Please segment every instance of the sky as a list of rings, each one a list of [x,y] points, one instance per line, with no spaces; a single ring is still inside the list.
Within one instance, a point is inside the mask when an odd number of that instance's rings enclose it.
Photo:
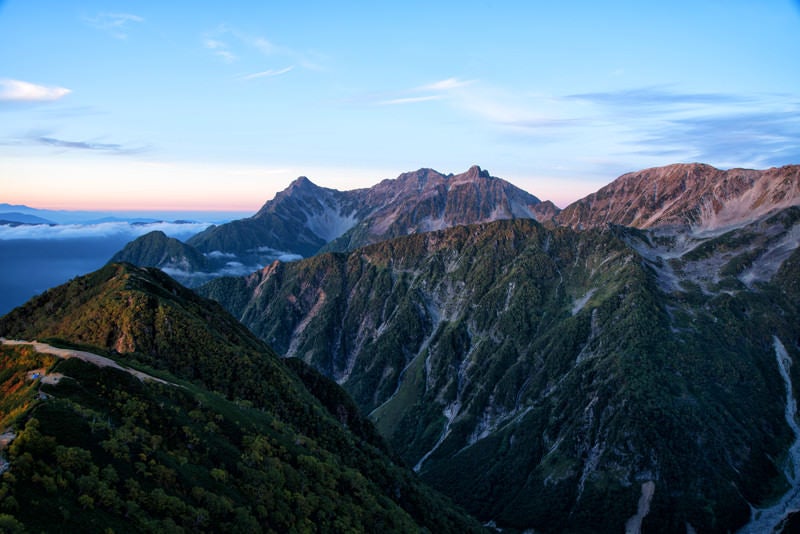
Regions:
[[[52,209],[129,210],[216,210],[253,212],[301,174],[321,186],[344,190],[365,187],[426,166],[444,173],[461,173],[475,164],[541,198],[563,207],[630,171],[672,163],[698,161],[721,167],[765,168],[800,162],[800,2],[779,0],[603,1],[314,2],[254,1],[205,2],[0,0],[0,202]]]

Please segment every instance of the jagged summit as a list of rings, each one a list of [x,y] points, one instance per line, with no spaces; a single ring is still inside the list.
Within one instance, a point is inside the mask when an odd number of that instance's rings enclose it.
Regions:
[[[299,176],[298,178],[294,180],[290,186],[290,187],[295,186],[300,187],[310,185],[315,185],[308,177],[304,176]]]
[[[417,232],[501,219],[519,218],[550,219],[557,209],[550,203],[543,203],[534,196],[489,173],[476,165],[463,173],[446,175],[433,169],[425,168],[401,174],[397,178],[384,180],[370,188],[342,191],[318,186],[302,175],[264,205],[253,217],[210,228],[191,239],[189,243],[205,253],[216,251],[254,257],[262,265],[285,253],[309,256],[321,250],[348,250],[385,239]]]
[[[314,199],[321,200],[332,195],[341,194],[337,190],[319,186],[305,176],[300,176],[290,183],[288,187],[282,191],[278,192],[273,199],[265,203],[252,218],[257,219],[280,210],[281,205],[288,201],[289,202],[295,201],[301,199],[307,202]]]
[[[479,178],[490,178],[491,176],[488,170],[483,170],[479,165],[472,165],[468,170],[468,171],[460,175],[455,176],[457,177],[460,176],[467,180],[475,180]]]

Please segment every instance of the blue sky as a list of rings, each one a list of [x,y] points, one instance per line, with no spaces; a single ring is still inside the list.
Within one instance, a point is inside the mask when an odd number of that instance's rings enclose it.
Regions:
[[[476,164],[540,197],[563,206],[601,187],[624,172],[677,162],[699,161],[722,167],[764,168],[800,162],[800,6],[795,1],[551,2],[474,1],[444,2],[161,2],[8,0],[0,3],[0,201],[46,208],[167,210],[184,209],[255,210],[301,174],[318,184],[339,189],[363,188],[422,166],[457,174]]]

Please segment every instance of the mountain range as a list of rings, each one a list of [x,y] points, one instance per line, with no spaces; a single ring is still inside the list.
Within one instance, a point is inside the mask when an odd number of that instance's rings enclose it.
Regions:
[[[403,174],[395,179],[385,180],[371,188],[343,191],[317,186],[305,177],[300,177],[269,201],[254,216],[211,227],[187,240],[183,253],[177,253],[176,244],[159,235],[143,236],[144,244],[133,243],[114,257],[112,261],[129,261],[137,264],[165,268],[182,283],[193,287],[245,264],[253,271],[276,260],[290,260],[308,257],[323,251],[345,251],[399,236],[473,223],[516,218],[550,219],[559,209],[550,202],[545,202],[474,165],[466,173],[445,175],[429,168]],[[191,247],[203,254],[205,259],[201,261]],[[142,249],[150,251],[143,256]]]
[[[360,470],[363,458],[347,463],[341,442],[377,450],[364,477],[381,487],[379,503],[395,502],[414,523],[436,531],[477,528],[437,494],[419,484],[411,500],[428,511],[443,507],[439,525],[392,492],[389,471],[414,484],[429,483],[488,526],[511,531],[560,532],[792,532],[800,520],[800,438],[795,401],[800,335],[800,165],[764,170],[720,170],[703,164],[679,164],[627,174],[562,210],[474,167],[457,176],[421,169],[366,189],[344,192],[322,188],[301,177],[252,217],[211,228],[183,243],[152,233],[129,244],[115,259],[156,264],[197,284],[227,267],[266,264],[247,276],[214,278],[195,291],[220,303],[227,312],[174,283],[158,271],[117,264],[46,293],[0,319],[0,335],[29,339],[49,337],[87,345],[171,382],[193,384],[202,399],[209,389],[237,405],[197,419],[223,421],[232,410],[253,405],[320,446],[317,456]],[[27,496],[41,482],[24,481],[7,489]],[[418,473],[411,477],[386,459],[391,454]],[[168,514],[148,510],[142,521],[167,521]],[[209,472],[195,481],[224,476],[204,460]],[[316,483],[312,509],[325,509]],[[82,490],[77,486],[67,509],[75,509]],[[256,504],[242,501],[240,506],[256,518]],[[299,520],[324,521],[310,511]],[[9,472],[22,472],[17,454]],[[184,493],[170,494],[196,508]],[[221,486],[197,486],[216,495]]]
[[[531,219],[497,221],[399,237],[344,253],[325,253],[294,263],[277,262],[246,277],[214,279],[197,291],[217,300],[283,356],[301,358],[341,384],[410,466],[482,520],[504,527],[542,531],[616,531],[631,521],[647,532],[730,531],[749,523],[751,511],[766,508],[797,480],[783,464],[795,436],[785,417],[787,401],[777,353],[798,357],[800,334],[797,297],[800,227],[799,166],[757,171],[721,171],[705,165],[676,165],[625,175],[597,193],[568,207],[543,224]],[[637,516],[640,503],[649,513]]]

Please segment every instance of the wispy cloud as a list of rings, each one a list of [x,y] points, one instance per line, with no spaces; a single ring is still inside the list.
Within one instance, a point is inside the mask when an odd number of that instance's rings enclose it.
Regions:
[[[571,95],[566,98],[588,102],[610,120],[615,119],[626,126],[630,134],[626,149],[635,154],[670,157],[674,159],[708,162],[722,167],[737,166],[763,167],[800,161],[800,98],[792,95],[769,95],[698,92],[686,92],[663,87],[649,87],[609,92]]]
[[[448,78],[421,86],[416,90],[425,91],[447,91],[464,87],[471,85],[476,81],[472,80],[461,80],[457,78]]]
[[[679,161],[702,161],[724,168],[737,166],[759,168],[800,162],[800,97],[796,94],[765,94],[683,90],[670,86],[635,87],[612,91],[558,95],[516,91],[478,81],[447,78],[390,95],[372,99],[372,103],[395,104],[411,104],[432,99],[440,100],[486,132],[493,132],[498,142],[530,147],[531,152],[541,152],[540,162],[547,161],[552,168],[566,157],[576,157],[586,161],[599,158],[613,159],[615,167],[630,169]]]
[[[745,110],[699,116],[681,117],[666,121],[659,127],[652,130],[641,142],[641,154],[651,154],[670,149],[692,155],[694,160],[714,162],[722,166],[739,166],[764,167],[800,161],[800,105],[783,109]]]
[[[410,104],[429,101],[438,100],[442,99],[444,97],[441,95],[424,95],[426,96],[406,97],[397,98],[381,101],[377,103],[380,105],[395,105]]]
[[[245,81],[250,80],[266,77],[273,77],[282,75],[287,73],[293,70],[294,66],[293,65],[280,69],[271,69],[242,76],[240,79]]]
[[[208,49],[213,51],[214,55],[223,59],[227,63],[231,63],[237,60],[238,58],[235,54],[231,52],[227,43],[216,39],[206,38],[204,41],[204,46]]]
[[[103,143],[92,141],[77,141],[61,139],[46,135],[32,134],[27,136],[26,140],[35,144],[71,150],[80,150],[95,151],[116,154],[134,154],[146,151],[147,147],[131,147],[115,143]]]
[[[461,80],[457,78],[448,78],[397,92],[393,94],[379,96],[373,95],[359,100],[374,105],[398,105],[413,104],[446,99],[457,90],[473,84],[475,80]]]
[[[45,102],[58,100],[71,93],[71,89],[55,86],[45,86],[19,80],[9,79],[0,79],[0,101],[19,102]]]
[[[262,37],[256,37],[254,38],[244,38],[245,41],[248,42],[257,49],[264,55],[270,55],[275,54],[281,52],[282,48],[275,45],[268,40]]]
[[[317,55],[311,52],[298,50],[291,47],[276,43],[260,35],[253,35],[225,25],[221,25],[213,31],[207,32],[204,36],[204,46],[227,62],[244,61],[253,56],[259,57],[282,58],[303,69],[317,71],[324,70]],[[277,72],[284,73],[278,69],[273,69]]]
[[[80,141],[70,141],[49,137],[42,136],[34,138],[34,140],[42,144],[63,148],[89,150],[110,151],[115,152],[123,149],[122,145]]]
[[[720,93],[697,93],[676,91],[664,86],[650,87],[629,89],[610,92],[598,92],[568,95],[566,98],[586,101],[598,104],[614,106],[635,107],[705,105],[738,104],[744,104],[752,101],[752,98],[739,95]]]
[[[100,13],[95,16],[90,18],[84,18],[85,22],[94,28],[105,32],[117,39],[127,39],[128,35],[127,30],[128,23],[141,23],[146,20],[142,17],[134,14],[126,13]]]

